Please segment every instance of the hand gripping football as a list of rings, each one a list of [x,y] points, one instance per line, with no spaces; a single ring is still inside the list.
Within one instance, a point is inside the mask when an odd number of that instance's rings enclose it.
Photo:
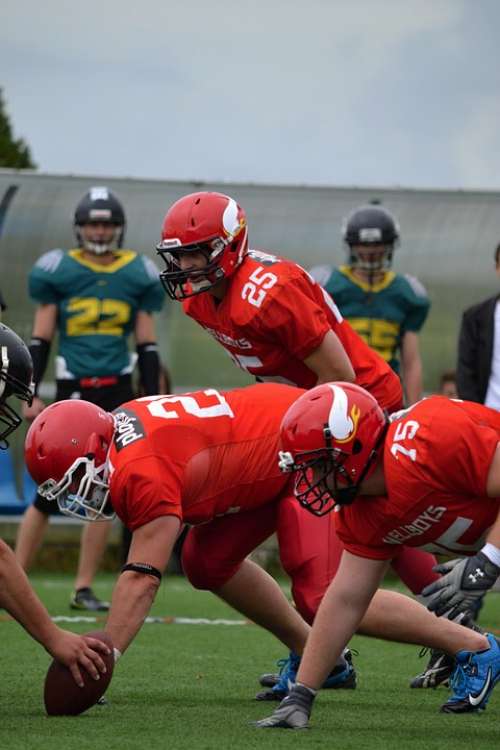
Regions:
[[[113,645],[110,637],[105,631],[96,631],[85,634],[105,642],[110,647],[111,651],[110,655],[100,654],[106,665],[107,670],[98,680],[94,680],[82,666],[80,669],[84,683],[84,687],[79,687],[75,682],[69,669],[60,662],[53,660],[49,667],[45,680],[44,691],[44,700],[46,711],[49,716],[66,715],[78,715],[97,703],[107,689],[112,677],[114,664]]]

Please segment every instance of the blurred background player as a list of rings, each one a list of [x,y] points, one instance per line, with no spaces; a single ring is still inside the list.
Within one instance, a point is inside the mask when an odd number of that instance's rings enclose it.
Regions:
[[[449,398],[458,398],[457,383],[456,376],[456,372],[452,370],[442,372],[440,377],[438,394],[445,396]]]
[[[462,318],[459,336],[457,372],[458,393],[460,398],[481,403],[496,409],[500,409],[500,295],[497,294],[465,310]],[[500,244],[495,248],[494,257],[496,274],[500,277]]]
[[[170,298],[182,302],[183,310],[214,337],[228,352],[235,363],[261,381],[276,381],[307,388],[336,379],[357,383],[368,389],[389,412],[402,406],[402,390],[400,380],[388,363],[366,344],[343,318],[334,301],[308,273],[294,262],[267,252],[249,249],[248,229],[245,211],[233,198],[217,192],[198,192],[183,197],[171,206],[164,219],[158,252],[166,263],[166,269],[159,275]],[[317,546],[317,540],[327,538],[318,532],[318,521],[304,513],[297,503],[289,501],[280,515],[280,528],[293,529],[310,548],[309,560],[297,553],[296,566],[322,566],[324,558]],[[437,577],[432,569],[437,560],[424,551],[405,548],[400,551],[393,564],[398,574],[414,594],[419,594],[424,586]],[[333,526],[327,545],[330,558],[336,555],[334,570],[340,559],[343,545],[332,543],[336,538],[332,518],[325,521]],[[292,679],[298,662],[291,654],[277,685]]]
[[[145,256],[129,249],[122,249],[126,225],[125,213],[120,202],[107,187],[93,187],[80,200],[74,213],[74,229],[78,247],[67,251],[55,249],[42,255],[29,274],[29,294],[38,305],[35,314],[30,349],[34,365],[35,396],[32,405],[24,407],[24,416],[31,421],[46,407],[37,392],[47,366],[51,344],[55,334],[59,334],[56,361],[56,399],[86,399],[109,411],[134,397],[131,374],[135,360],[128,351],[128,336],[134,333],[141,386],[146,395],[159,392],[160,363],[156,341],[153,313],[161,310],[164,296],[155,264]],[[103,523],[83,527],[79,561],[71,607],[79,609],[104,610],[110,606],[96,597],[91,587],[108,539],[110,524]],[[53,506],[38,495],[26,512],[19,527],[16,548],[16,557],[24,569],[28,569],[41,542]]]
[[[33,638],[43,645],[50,654],[69,668],[76,682],[82,684],[80,666],[85,667],[95,678],[99,671],[103,671],[104,665],[98,653],[107,651],[106,645],[95,639],[73,634],[61,629],[53,623],[47,611],[31,587],[23,570],[15,558],[14,554],[8,545],[0,538],[0,604],[12,617],[18,621]],[[27,347],[14,331],[0,323],[0,449],[6,449],[8,445],[7,438],[21,423],[22,419],[7,400],[17,398],[30,405],[33,396],[32,361]]]
[[[419,333],[428,315],[430,303],[425,289],[416,278],[407,274],[396,274],[391,268],[393,253],[400,240],[399,224],[389,211],[374,201],[373,204],[358,207],[345,219],[342,234],[347,251],[347,263],[336,268],[321,266],[311,269],[311,273],[333,298],[344,316],[355,330],[397,373],[401,372],[406,404],[412,404],[422,397],[422,365],[419,346]]]

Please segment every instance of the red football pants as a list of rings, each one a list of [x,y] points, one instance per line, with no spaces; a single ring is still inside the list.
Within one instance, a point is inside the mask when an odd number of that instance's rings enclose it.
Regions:
[[[208,523],[190,528],[183,547],[182,563],[186,575],[195,588],[216,591],[236,573],[243,561],[252,551],[276,530],[281,561],[284,569],[291,579],[293,599],[299,612],[308,623],[312,623],[317,609],[328,586],[337,571],[343,547],[335,532],[334,523],[334,512],[318,518],[300,506],[293,496],[286,497],[251,511],[218,518]],[[413,548],[401,547],[393,561],[393,567],[413,593],[419,593],[425,585],[439,576],[431,570],[436,561],[431,554]]]

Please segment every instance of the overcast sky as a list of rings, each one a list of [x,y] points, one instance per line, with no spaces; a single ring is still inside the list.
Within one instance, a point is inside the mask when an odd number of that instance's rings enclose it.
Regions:
[[[128,9],[124,0],[2,0],[0,6],[0,80],[16,137],[25,137],[40,169],[45,172],[244,182],[500,189],[500,0],[219,0],[141,0]]]

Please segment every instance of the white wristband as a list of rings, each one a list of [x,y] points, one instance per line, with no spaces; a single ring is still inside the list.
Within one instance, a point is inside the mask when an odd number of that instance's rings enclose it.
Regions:
[[[122,655],[122,652],[118,649],[114,647],[113,650],[114,660],[115,665],[116,663]]]
[[[295,685],[298,686],[305,688],[314,698],[317,695],[318,691],[300,682],[296,682]]]
[[[481,550],[481,551],[492,563],[498,567],[500,567],[500,549],[491,543],[487,543]]]

